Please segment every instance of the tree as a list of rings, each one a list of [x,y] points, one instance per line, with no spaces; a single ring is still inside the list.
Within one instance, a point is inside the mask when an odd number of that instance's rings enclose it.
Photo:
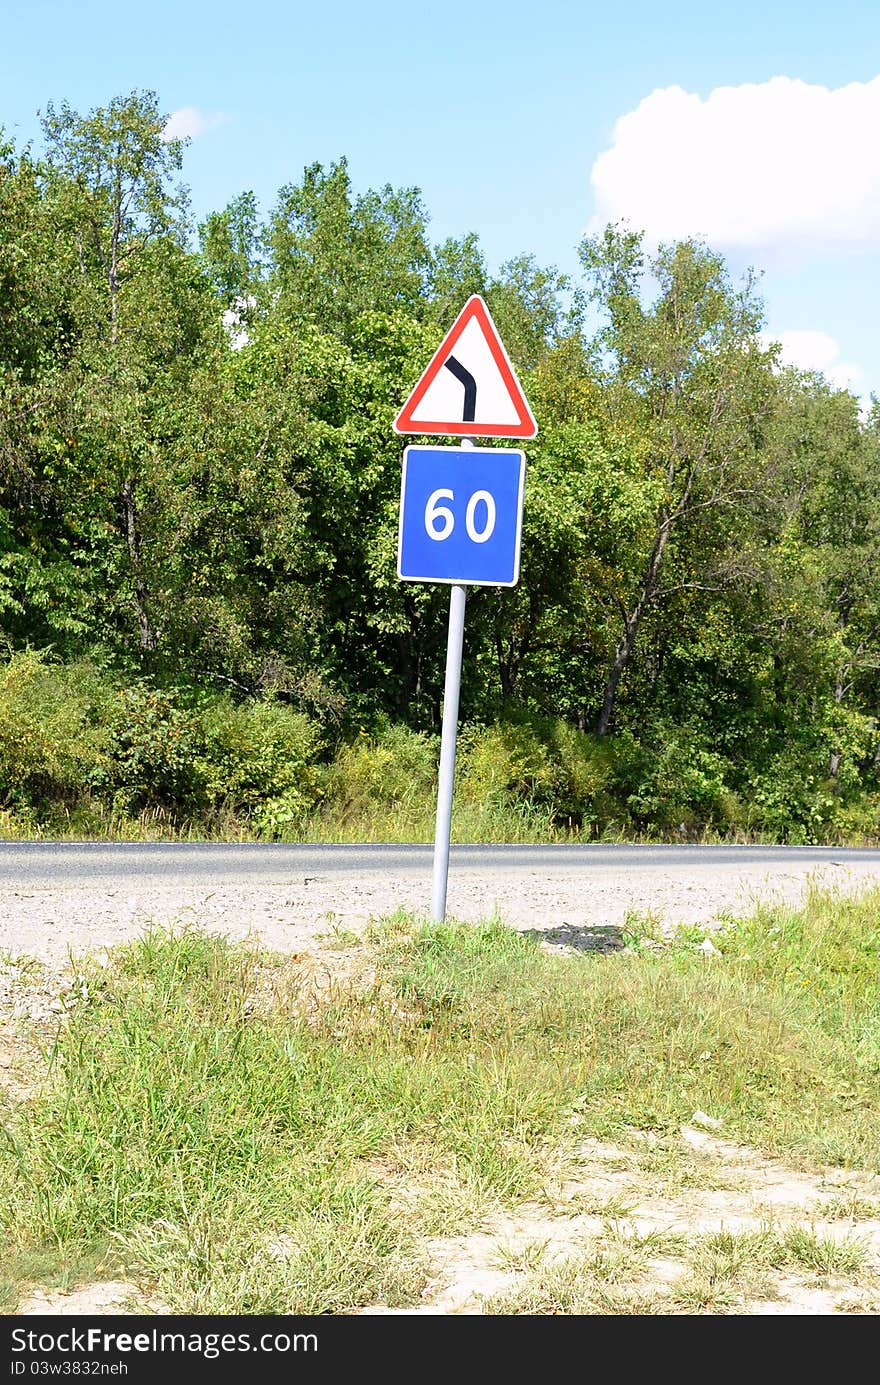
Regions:
[[[444,331],[448,329],[468,298],[474,294],[485,294],[489,280],[485,259],[476,233],[469,233],[460,238],[449,238],[433,249],[430,262],[428,292],[430,303],[430,315]]]
[[[526,371],[534,370],[549,350],[570,331],[572,325],[564,310],[562,296],[569,285],[569,279],[552,268],[541,268],[532,255],[521,255],[502,265],[499,275],[486,289],[492,315],[506,348],[519,369]]]
[[[754,492],[760,468],[760,439],[774,393],[768,357],[755,342],[762,315],[750,275],[739,291],[731,288],[722,258],[697,243],[688,240],[646,257],[641,236],[609,227],[602,237],[583,241],[579,255],[590,278],[590,299],[607,320],[593,343],[603,390],[602,405],[608,424],[631,437],[643,460],[645,476],[657,498],[642,535],[635,581],[616,584],[611,594],[619,615],[620,633],[604,685],[596,730],[603,737],[612,727],[619,684],[634,651],[645,616],[663,597],[662,578],[672,538],[708,510],[732,512]],[[652,275],[659,290],[654,304],[644,304],[645,280]],[[696,572],[675,583],[679,587],[700,581]]]
[[[426,235],[426,219],[417,188],[395,190],[389,186],[354,196],[345,159],[325,169],[318,163],[306,168],[301,184],[282,187],[267,235],[273,262],[272,285],[284,312],[295,321],[317,323],[323,331],[333,331],[345,339],[353,323],[365,312],[401,310],[420,316],[431,257]]]
[[[135,91],[81,117],[64,101],[58,110],[49,102],[41,122],[47,146],[47,163],[74,190],[77,246],[84,276],[87,252],[94,251],[103,269],[107,287],[111,340],[117,340],[120,293],[124,283],[136,276],[141,254],[151,240],[171,234],[183,237],[186,191],[171,184],[181,167],[185,140],[163,138],[167,117],[160,112],[156,93]]]
[[[80,341],[57,412],[78,452],[78,474],[82,476],[82,462],[90,458],[100,494],[106,490],[104,475],[112,477],[115,493],[111,500],[123,542],[140,653],[150,655],[158,644],[144,532],[145,472],[156,455],[151,430],[159,380],[182,354],[193,351],[206,322],[184,247],[186,192],[172,182],[181,165],[183,142],[164,138],[165,121],[154,92],[133,92],[83,116],[64,102],[58,110],[50,103],[42,120],[47,146],[48,192],[69,243],[75,246],[81,293]]]
[[[201,256],[207,272],[214,284],[225,307],[241,312],[255,296],[261,284],[266,266],[265,239],[254,192],[248,190],[235,198],[222,212],[211,213],[199,229]]]
[[[769,515],[764,584],[768,597],[765,636],[775,655],[777,700],[789,716],[797,705],[802,729],[809,726],[826,747],[829,776],[836,781],[843,768],[851,778],[859,759],[865,756],[869,731],[864,712],[877,713],[876,681],[880,663],[880,450],[876,433],[860,420],[858,401],[849,392],[832,388],[821,376],[787,370],[782,376],[779,408],[769,441],[778,475],[775,514]]]

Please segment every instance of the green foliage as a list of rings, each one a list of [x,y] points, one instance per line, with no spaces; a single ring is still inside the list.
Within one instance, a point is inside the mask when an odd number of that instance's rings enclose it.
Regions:
[[[89,663],[60,665],[33,651],[11,656],[0,672],[0,804],[10,811],[7,826],[54,823],[60,805],[68,812],[100,806],[123,818],[156,809],[166,810],[169,822],[198,819],[208,828],[217,815],[250,824],[255,834],[273,837],[312,810],[320,794],[318,727],[302,713],[271,699],[238,704],[226,695],[199,696],[138,681],[122,685]]]
[[[363,821],[401,834],[428,835],[442,698],[446,592],[395,578],[401,448],[390,421],[469,293],[485,294],[537,414],[541,434],[529,448],[520,585],[470,593],[462,693],[461,831],[545,833],[747,833],[796,841],[876,837],[880,682],[880,426],[818,375],[783,370],[757,334],[763,314],[751,275],[735,284],[719,254],[691,240],[649,253],[639,233],[612,227],[582,244],[576,283],[522,253],[491,275],[475,233],[434,245],[418,189],[357,189],[346,161],[309,165],[264,218],[249,191],[204,220],[198,252],[190,247],[186,192],[178,182],[186,142],[164,139],[165,118],[152,91],[133,91],[83,115],[64,103],[45,107],[43,155],[0,141],[0,629],[15,657],[52,647],[41,674],[58,719],[7,750],[5,801],[38,831],[88,802],[125,817],[160,810],[171,824],[228,820],[268,836],[306,833],[319,799],[322,833]],[[87,662],[110,671],[92,696],[71,691]],[[320,784],[313,768],[329,743],[345,747]],[[358,748],[359,727],[389,729]]]
[[[200,787],[195,769],[196,746],[192,725],[172,694],[140,683],[117,690],[109,703],[107,722],[110,752],[104,763],[93,772],[92,782],[98,796],[112,795],[113,805],[123,811],[136,813],[147,806],[177,804],[185,811],[198,795]]]
[[[247,328],[254,293],[259,286],[263,267],[263,237],[256,200],[252,191],[237,196],[221,213],[212,213],[200,228],[201,254],[207,271],[224,303],[236,312],[243,327]]]
[[[461,792],[464,800],[524,800],[548,808],[559,826],[579,827],[598,823],[609,803],[607,790],[612,776],[613,754],[594,738],[581,733],[560,718],[532,716],[502,721],[490,726],[469,728],[463,738],[461,768]]]
[[[634,822],[643,830],[690,835],[704,829],[735,830],[743,825],[740,806],[728,785],[730,766],[721,755],[713,751],[693,728],[653,724],[649,745],[638,745],[631,736],[618,738],[615,760],[617,782],[626,794],[626,807]]]
[[[109,741],[109,727],[95,715],[104,690],[94,670],[82,663],[63,667],[51,664],[38,653],[30,651],[12,655],[0,671],[0,802],[7,808],[40,808],[49,799],[73,799],[95,766],[104,762]]]
[[[228,698],[216,697],[199,708],[197,725],[200,742],[196,762],[206,800],[212,808],[226,807],[236,814],[253,814],[254,825],[263,836],[276,836],[307,815],[314,806],[320,788],[315,761],[319,746],[318,728],[304,715],[274,701],[235,704]]]
[[[63,665],[33,650],[11,655],[0,671],[0,788],[3,830],[12,833],[66,830],[75,819],[79,832],[124,831],[139,818],[196,835],[229,829],[265,838],[430,840],[433,830],[439,738],[397,724],[341,742],[330,761],[319,723],[274,695],[244,700],[111,675],[86,661]],[[759,777],[748,763],[738,766],[712,748],[699,728],[654,723],[642,740],[626,730],[606,739],[580,732],[564,719],[510,708],[499,721],[465,725],[460,733],[454,831],[457,840],[536,840],[573,835],[580,837],[742,835],[795,842],[877,839],[877,805],[852,778],[829,779],[820,742],[800,739],[777,752]]]
[[[804,754],[802,747],[795,745],[773,756],[753,782],[751,792],[752,822],[771,839],[803,844],[822,840],[834,818],[837,802],[833,784],[813,758]]]
[[[342,825],[349,819],[361,819],[377,805],[403,807],[414,805],[421,814],[435,792],[438,752],[438,740],[396,724],[372,736],[362,732],[352,744],[343,747],[327,770],[324,778],[325,810]]]
[[[208,819],[219,810],[252,822],[257,833],[271,837],[312,808],[317,794],[317,772],[314,766],[319,740],[317,729],[303,714],[271,701],[241,705],[220,694],[188,706],[179,694],[142,685],[120,689],[110,705],[110,754],[100,776],[92,780],[99,795],[112,794],[113,806],[133,814],[147,807],[167,806]]]

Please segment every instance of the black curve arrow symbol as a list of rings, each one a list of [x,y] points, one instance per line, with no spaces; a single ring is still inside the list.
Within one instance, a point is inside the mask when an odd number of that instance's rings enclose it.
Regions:
[[[450,355],[444,363],[445,368],[449,370],[464,387],[463,422],[473,422],[475,418],[477,387],[476,380],[454,356]]]

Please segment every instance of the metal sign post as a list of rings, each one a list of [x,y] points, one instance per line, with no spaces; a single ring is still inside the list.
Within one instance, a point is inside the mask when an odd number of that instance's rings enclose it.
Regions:
[[[410,447],[405,450],[402,470],[398,570],[401,580],[434,581],[451,585],[443,709],[431,909],[432,921],[443,921],[445,912],[467,585],[512,586],[518,581],[525,468],[525,455],[519,450],[477,448],[472,439],[462,439],[458,447]]]
[[[432,880],[431,922],[443,922],[445,918],[451,833],[451,822],[457,742],[457,731],[463,649],[464,625],[467,592],[465,586],[455,584],[451,586],[443,705],[437,805]],[[473,440],[465,437],[461,442],[462,449],[474,448]]]
[[[450,591],[450,604],[442,724],[436,821],[432,880],[431,921],[443,923],[445,916],[451,831],[453,795],[466,597],[466,587],[454,584]]]

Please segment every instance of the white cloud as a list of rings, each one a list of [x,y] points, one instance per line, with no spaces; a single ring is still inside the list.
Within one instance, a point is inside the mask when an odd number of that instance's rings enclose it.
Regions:
[[[838,342],[829,334],[819,330],[791,330],[778,333],[763,332],[758,335],[765,348],[775,341],[781,344],[781,363],[800,369],[820,372],[838,389],[850,389],[857,393],[864,372],[858,366],[840,359],[840,348]]]
[[[615,123],[612,145],[596,159],[591,173],[596,208],[590,231],[623,218],[655,242],[697,235],[718,246],[787,249],[803,246],[880,248],[880,78],[832,89],[779,75],[764,83],[715,88],[705,99],[676,86],[656,90]]]
[[[168,119],[162,133],[162,138],[165,142],[175,139],[196,138],[223,122],[225,118],[221,113],[209,116],[195,107],[187,106],[174,111]]]

